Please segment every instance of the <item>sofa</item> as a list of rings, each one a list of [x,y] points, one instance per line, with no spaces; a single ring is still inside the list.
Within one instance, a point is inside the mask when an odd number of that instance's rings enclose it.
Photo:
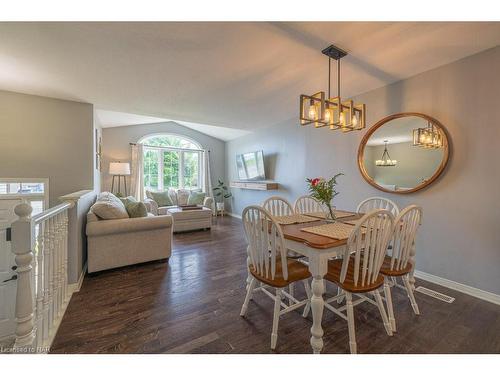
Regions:
[[[109,219],[104,219],[95,214],[92,206],[87,215],[86,233],[87,237],[88,269],[89,273],[135,264],[169,258],[172,250],[172,225],[173,221],[171,216],[156,216],[150,213],[145,217]],[[104,196],[113,194],[107,193],[101,193],[97,202]]]
[[[168,194],[173,204],[166,206],[159,206],[155,200],[154,201],[150,195],[144,201],[150,212],[158,216],[163,215],[167,215],[169,209],[174,208],[178,206],[188,204],[189,195],[191,191],[183,189],[169,189]],[[206,196],[203,201],[203,206],[213,211],[214,201],[212,197]],[[149,192],[146,192],[146,195],[149,195]]]

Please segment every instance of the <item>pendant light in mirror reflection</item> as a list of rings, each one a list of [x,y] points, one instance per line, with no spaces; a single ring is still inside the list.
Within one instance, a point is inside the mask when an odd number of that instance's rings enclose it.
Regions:
[[[340,93],[340,62],[341,58],[347,56],[346,52],[333,45],[323,49],[322,53],[328,56],[328,95],[321,91],[311,95],[300,95],[300,121],[301,125],[313,124],[318,128],[328,126],[331,130],[335,130],[339,129],[345,132],[364,129],[366,121],[366,109],[365,104],[356,104],[351,100],[342,101]],[[332,97],[330,93],[331,73],[331,59],[337,60],[337,96]]]
[[[425,148],[438,148],[443,147],[443,137],[439,129],[429,122],[428,121],[427,127],[423,128],[418,128],[413,130],[413,146],[419,146]]]
[[[382,158],[375,161],[375,165],[379,167],[393,167],[397,165],[397,160],[391,158],[389,154],[387,146],[388,142],[386,139],[384,142],[385,146],[383,151]]]

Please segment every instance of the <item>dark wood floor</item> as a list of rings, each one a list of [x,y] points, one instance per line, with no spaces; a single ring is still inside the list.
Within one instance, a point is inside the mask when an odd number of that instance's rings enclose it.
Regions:
[[[73,296],[52,348],[52,353],[270,353],[270,336],[272,321],[272,300],[258,292],[250,304],[246,318],[240,318],[239,313],[244,297],[246,272],[245,244],[240,220],[228,217],[218,219],[212,230],[175,235],[173,254],[169,262],[159,262],[104,272],[94,276],[87,276],[80,291]],[[398,331],[392,338],[386,335],[376,307],[366,303],[356,306],[355,311],[358,353],[500,353],[500,307],[475,298],[416,279],[417,283],[457,298],[454,303],[448,304],[419,293],[415,294],[422,314],[415,317],[403,290],[394,290],[393,294]],[[303,319],[299,313],[293,312],[283,316],[280,321],[277,353],[311,353],[309,346],[311,318]],[[347,323],[325,309],[323,323],[324,335],[324,353],[348,353]]]

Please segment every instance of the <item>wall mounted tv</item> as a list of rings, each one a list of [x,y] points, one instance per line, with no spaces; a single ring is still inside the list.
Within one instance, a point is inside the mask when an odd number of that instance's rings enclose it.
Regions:
[[[239,180],[265,180],[264,159],[262,151],[257,151],[236,155],[236,160],[238,175]]]

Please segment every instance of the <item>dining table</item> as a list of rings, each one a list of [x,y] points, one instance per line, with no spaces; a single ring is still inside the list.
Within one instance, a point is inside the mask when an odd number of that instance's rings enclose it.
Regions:
[[[325,291],[325,286],[324,277],[327,272],[328,262],[330,258],[337,257],[344,254],[347,244],[347,238],[338,239],[308,232],[301,230],[305,228],[317,226],[329,223],[323,219],[310,222],[290,224],[279,224],[282,230],[285,240],[285,246],[290,250],[308,258],[309,270],[312,276],[311,291],[312,289],[311,303],[311,307],[313,323],[311,329],[311,336],[310,343],[314,354],[322,353],[323,345],[323,338],[322,319],[325,302],[323,298]],[[351,222],[360,218],[363,214],[342,210],[342,215],[337,220],[340,222]],[[410,274],[410,281],[413,289],[415,282],[413,274],[415,261],[415,248],[413,245],[410,261],[412,265],[412,271]]]

